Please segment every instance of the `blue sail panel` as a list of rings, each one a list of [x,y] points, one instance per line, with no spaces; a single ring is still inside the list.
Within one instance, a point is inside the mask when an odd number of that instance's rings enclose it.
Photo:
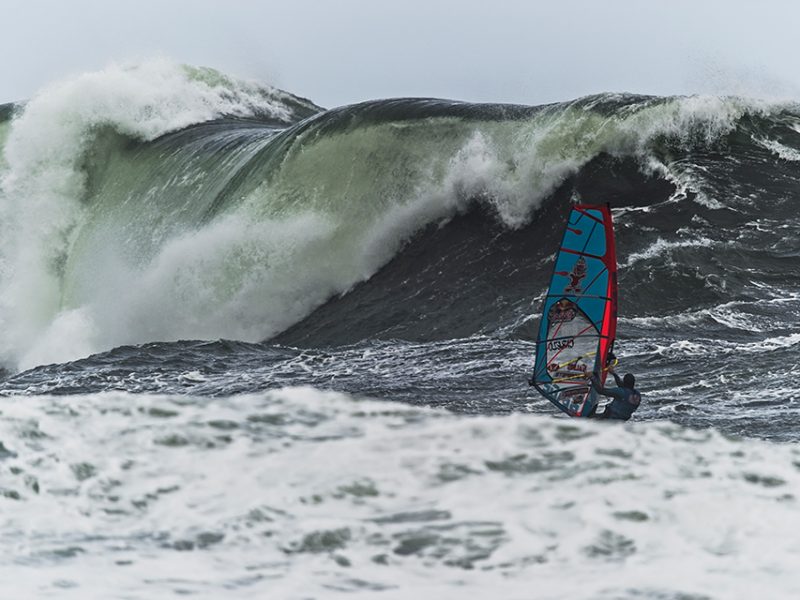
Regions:
[[[537,339],[533,381],[539,392],[570,416],[590,416],[597,406],[598,398],[588,379],[595,372],[603,383],[606,375],[606,361],[614,339],[616,328],[616,260],[610,209],[606,207],[578,205],[571,210],[560,248],[555,259],[554,270],[544,302]]]

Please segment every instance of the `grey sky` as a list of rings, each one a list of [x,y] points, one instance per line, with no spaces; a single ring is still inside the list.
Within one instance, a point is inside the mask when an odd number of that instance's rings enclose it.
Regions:
[[[340,0],[278,1],[266,0],[125,0],[1,0],[3,69],[0,78],[0,102],[27,98],[46,83],[80,72],[99,69],[110,62],[167,56],[180,62],[214,67],[225,72],[270,83],[329,107],[374,98],[398,96],[433,96],[471,100],[537,104],[606,91],[653,93],[723,93],[800,98],[800,71],[795,64],[800,52],[800,4],[788,1],[652,0],[493,0]]]

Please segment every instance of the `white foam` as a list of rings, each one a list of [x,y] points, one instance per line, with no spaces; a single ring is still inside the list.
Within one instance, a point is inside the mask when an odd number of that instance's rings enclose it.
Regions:
[[[800,162],[800,153],[795,149],[782,144],[776,140],[772,140],[764,138],[754,137],[753,140],[755,142],[771,152],[783,160],[791,162]]]
[[[768,353],[796,346],[800,341],[800,334],[791,334],[766,337],[760,340],[745,343],[706,338],[697,338],[693,340],[680,340],[672,342],[665,346],[656,345],[655,353],[664,355],[699,356],[717,356],[733,354],[755,354]]]
[[[669,241],[660,237],[642,251],[629,254],[627,260],[620,267],[627,268],[638,262],[659,258],[668,257],[674,249],[687,248],[710,247],[714,246],[714,241],[704,237],[698,237],[690,239],[684,239]]]
[[[307,388],[215,399],[116,394],[87,396],[6,398],[0,438],[16,456],[5,458],[4,493],[18,493],[19,500],[3,497],[0,575],[20,597],[168,597],[181,590],[203,597],[454,597],[468,589],[471,598],[528,598],[535,580],[537,598],[702,595],[710,589],[724,598],[793,597],[800,592],[795,570],[800,549],[791,535],[800,525],[795,491],[800,483],[793,447],[759,441],[733,441],[713,431],[691,431],[664,422],[612,425],[530,415],[468,417],[388,403],[360,401]]]

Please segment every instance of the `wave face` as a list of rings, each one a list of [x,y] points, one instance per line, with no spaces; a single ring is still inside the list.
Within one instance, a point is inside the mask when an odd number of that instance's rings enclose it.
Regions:
[[[114,67],[45,89],[3,124],[2,226],[0,288],[1,357],[13,369],[68,360],[125,344],[186,339],[234,339],[253,342],[270,338],[297,324],[321,304],[377,274],[418,232],[428,231],[427,245],[454,256],[459,250],[442,246],[461,243],[471,255],[458,296],[473,295],[473,285],[492,293],[495,285],[480,281],[495,259],[478,248],[495,229],[519,242],[506,275],[548,255],[552,248],[524,242],[532,230],[539,240],[559,225],[536,211],[572,178],[582,179],[604,168],[592,181],[612,188],[617,167],[636,173],[635,186],[650,178],[668,182],[674,202],[658,209],[667,198],[628,194],[643,211],[623,220],[623,228],[660,220],[667,211],[670,230],[692,225],[676,221],[686,205],[712,214],[710,224],[737,212],[743,188],[727,195],[727,176],[738,170],[717,147],[734,145],[739,160],[769,159],[777,173],[791,160],[794,114],[790,108],[720,98],[653,98],[607,95],[538,108],[412,99],[378,101],[327,111],[289,94],[232,80],[214,72],[155,62],[131,68]],[[442,311],[384,295],[371,310],[382,316],[365,327],[416,337],[404,312],[424,312],[424,330]],[[484,315],[463,333],[506,326],[509,311]],[[349,325],[339,334],[326,328],[321,341],[335,344],[358,336]],[[586,199],[617,200],[586,185],[578,193]],[[539,289],[516,280],[506,287],[525,297]],[[466,213],[474,234],[444,223]],[[666,292],[676,278],[666,273],[648,291]],[[451,276],[450,272],[420,284],[435,289]],[[416,282],[404,295],[412,299],[420,293]],[[702,161],[715,162],[710,176]],[[664,307],[660,302],[651,305],[654,315]],[[719,298],[706,284],[702,293]]]

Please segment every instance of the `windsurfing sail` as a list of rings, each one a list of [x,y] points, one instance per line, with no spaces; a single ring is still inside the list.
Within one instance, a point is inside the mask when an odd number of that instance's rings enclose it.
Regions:
[[[555,259],[554,271],[544,301],[536,345],[536,355],[532,383],[540,393],[570,416],[583,417],[591,416],[597,408],[598,395],[588,381],[592,373],[596,373],[601,383],[605,382],[608,359],[615,339],[617,315],[617,266],[611,212],[609,206],[575,205],[571,210],[561,244]]]

